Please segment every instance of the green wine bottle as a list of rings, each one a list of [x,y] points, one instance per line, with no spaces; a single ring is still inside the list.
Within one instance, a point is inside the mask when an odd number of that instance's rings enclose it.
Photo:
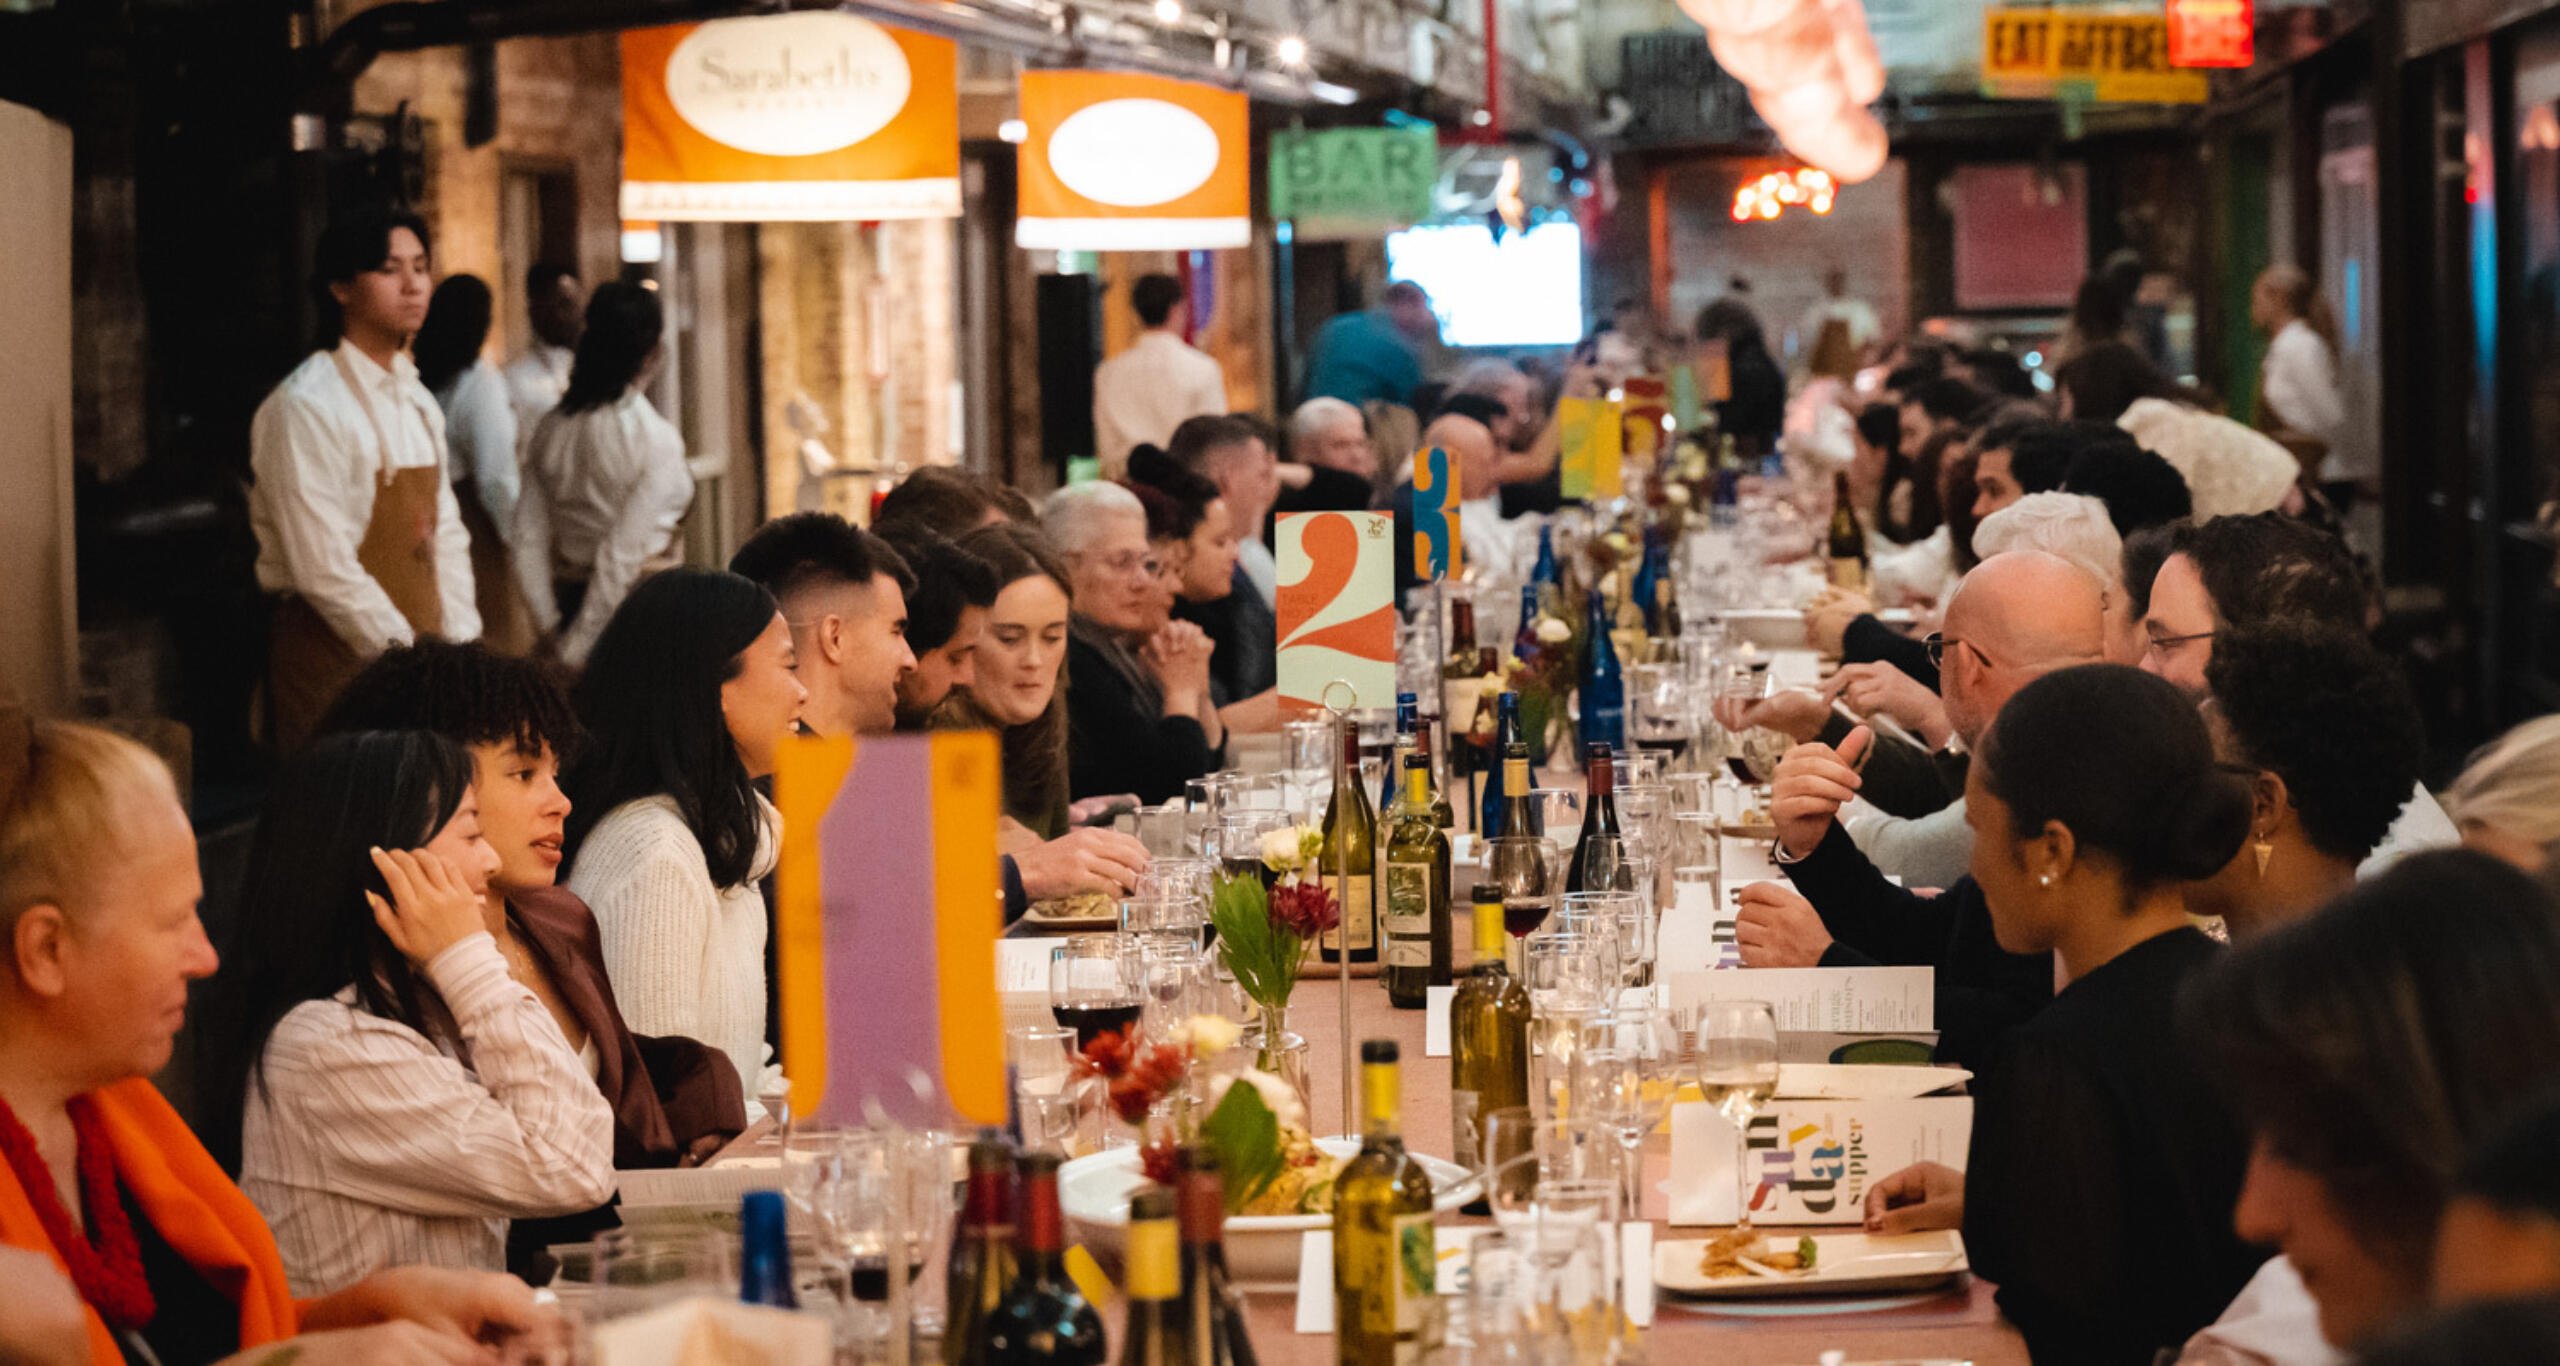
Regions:
[[[1119,1366],[1191,1366],[1192,1358],[1179,1318],[1181,1283],[1179,1244],[1174,1193],[1151,1185],[1138,1190],[1132,1198],[1126,1244],[1125,1287],[1129,1303],[1122,1334]]]
[[[1449,981],[1451,956],[1450,891],[1451,855],[1448,838],[1436,821],[1432,803],[1430,759],[1417,752],[1406,757],[1404,797],[1386,849],[1384,878],[1385,982],[1390,1003],[1399,1008],[1421,1008],[1425,1003],[1429,986]]]
[[[1378,956],[1376,882],[1376,821],[1361,782],[1357,726],[1344,725],[1343,757],[1325,816],[1318,872],[1323,886],[1333,894],[1341,915],[1338,929],[1324,933],[1318,946],[1323,961],[1338,961],[1347,949],[1350,962],[1375,962]]]
[[[1505,890],[1499,882],[1480,882],[1471,889],[1474,956],[1470,975],[1457,987],[1450,1005],[1452,1138],[1455,1158],[1463,1165],[1473,1166],[1484,1158],[1481,1117],[1502,1109],[1528,1105],[1527,1035],[1532,1011],[1526,989],[1506,968]],[[1488,1167],[1520,1154],[1499,1153]]]
[[[1398,1131],[1400,1084],[1398,1045],[1392,1040],[1368,1040],[1361,1045],[1362,1087],[1366,1123],[1363,1147],[1337,1176],[1333,1217],[1337,1355],[1340,1366],[1409,1366],[1422,1360],[1428,1347],[1425,1329],[1435,1307],[1437,1258],[1430,1177],[1405,1147]]]

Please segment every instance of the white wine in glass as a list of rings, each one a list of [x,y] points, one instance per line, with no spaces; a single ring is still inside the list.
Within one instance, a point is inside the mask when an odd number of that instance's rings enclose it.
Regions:
[[[1747,1228],[1758,1184],[1750,1168],[1749,1128],[1751,1119],[1773,1099],[1778,1080],[1777,1035],[1773,1009],[1766,1001],[1711,1001],[1702,1008],[1699,1020],[1699,1082],[1705,1098],[1736,1126],[1737,1228]]]

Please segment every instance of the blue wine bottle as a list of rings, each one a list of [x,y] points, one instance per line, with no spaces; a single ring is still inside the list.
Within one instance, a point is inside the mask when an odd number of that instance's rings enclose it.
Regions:
[[[1583,745],[1603,744],[1615,750],[1623,746],[1624,681],[1611,634],[1612,619],[1603,594],[1595,588],[1589,595],[1585,659],[1580,682],[1578,735]]]
[[[1493,778],[1485,783],[1480,803],[1478,833],[1479,841],[1488,841],[1506,835],[1505,804],[1498,757],[1493,766]],[[1522,739],[1518,692],[1506,690],[1499,695],[1497,702],[1496,734],[1488,753],[1495,756],[1508,755],[1511,744]]]
[[[1560,570],[1554,555],[1551,524],[1544,524],[1540,527],[1538,552],[1529,580],[1531,586],[1559,584],[1561,580]]]
[[[1646,532],[1639,568],[1631,585],[1631,600],[1648,623],[1653,619],[1657,604],[1659,584],[1667,569],[1667,543],[1649,528]]]
[[[783,1199],[778,1191],[758,1190],[744,1194],[741,1210],[741,1300],[746,1303],[789,1309],[797,1308]]]

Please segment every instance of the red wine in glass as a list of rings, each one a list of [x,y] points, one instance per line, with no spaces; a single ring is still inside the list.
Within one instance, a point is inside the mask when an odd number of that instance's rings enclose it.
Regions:
[[[857,1300],[874,1303],[885,1301],[889,1294],[888,1261],[883,1253],[856,1254],[849,1270],[850,1286]],[[925,1262],[919,1257],[908,1262],[908,1278],[911,1285],[923,1268]]]
[[[1753,771],[1748,761],[1739,754],[1727,755],[1726,761],[1730,770],[1740,782],[1747,786],[1756,785],[1762,781]]]
[[[1141,1004],[1133,1000],[1125,1003],[1083,1003],[1052,1006],[1053,1016],[1061,1027],[1075,1030],[1078,1051],[1084,1050],[1103,1032],[1125,1033],[1136,1024],[1141,1012]]]
[[[1552,911],[1549,901],[1544,898],[1506,898],[1503,903],[1504,924],[1508,933],[1516,939],[1524,939],[1537,930]]]

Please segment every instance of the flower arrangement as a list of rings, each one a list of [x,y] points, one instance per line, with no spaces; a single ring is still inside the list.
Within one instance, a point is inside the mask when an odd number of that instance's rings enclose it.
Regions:
[[[1145,1133],[1141,1164],[1150,1180],[1169,1185],[1176,1179],[1179,1147],[1188,1142],[1203,1145],[1215,1154],[1225,1178],[1228,1212],[1298,1213],[1321,1178],[1330,1177],[1307,1134],[1305,1103],[1284,1080],[1258,1069],[1212,1073],[1205,1065],[1229,1051],[1241,1036],[1236,1024],[1219,1016],[1192,1017],[1165,1042],[1148,1042],[1140,1028],[1100,1034],[1075,1056],[1074,1073],[1081,1083],[1100,1086],[1114,1115]]]
[[[1267,1024],[1285,1012],[1308,943],[1339,924],[1341,910],[1331,892],[1315,879],[1323,834],[1313,825],[1294,825],[1264,834],[1260,851],[1263,863],[1277,878],[1268,888],[1259,877],[1219,875],[1213,891],[1210,919],[1216,934],[1215,951],[1246,996],[1261,1010]]]

